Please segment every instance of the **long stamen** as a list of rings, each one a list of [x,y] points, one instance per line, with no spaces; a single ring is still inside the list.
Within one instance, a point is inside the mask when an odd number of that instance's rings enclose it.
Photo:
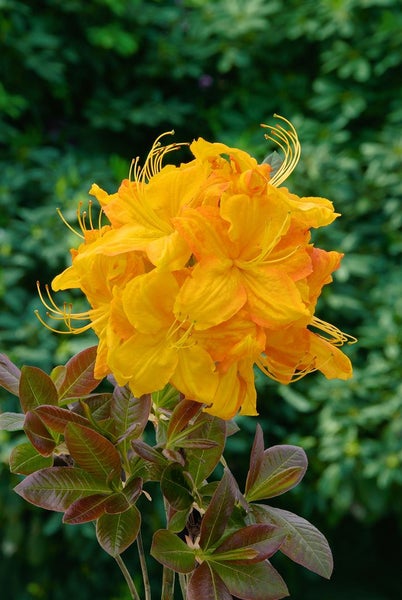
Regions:
[[[64,303],[62,309],[57,305],[53,299],[48,285],[45,286],[48,302],[45,298],[40,287],[40,283],[37,281],[37,288],[40,300],[47,310],[46,314],[48,318],[54,321],[63,321],[68,331],[63,331],[52,327],[47,323],[43,319],[40,315],[38,310],[35,310],[35,314],[40,322],[48,329],[54,332],[64,334],[68,333],[77,334],[84,332],[88,330],[105,318],[105,314],[103,310],[96,318],[96,310],[92,309],[77,313],[72,312],[72,303]],[[73,321],[91,321],[85,325],[77,327],[73,325]]]
[[[276,375],[272,372],[267,364],[261,358],[256,361],[257,367],[267,376],[272,379],[280,383],[284,383],[285,380],[292,383],[301,379],[307,375],[317,370],[317,367],[313,366],[315,363],[315,358],[312,359],[308,366],[299,369],[296,364],[293,374],[289,378],[289,374],[286,372],[284,372],[284,377],[281,378],[280,376]]]
[[[345,334],[333,325],[322,320],[315,316],[314,316],[310,325],[327,334],[324,336],[317,334],[321,338],[335,346],[341,346],[346,343],[351,344],[356,343],[357,339],[349,334]]]
[[[253,258],[248,260],[242,260],[236,261],[237,265],[244,269],[250,269],[261,263],[272,263],[279,262],[286,259],[299,250],[300,246],[298,246],[290,251],[287,255],[282,256],[272,260],[268,258],[280,240],[288,225],[291,217],[289,212],[286,216],[281,226],[272,240],[268,244],[266,247],[264,243],[261,244],[261,250],[259,254]],[[269,239],[270,235],[271,223],[267,223],[265,229],[263,239]]]
[[[73,228],[68,222],[63,215],[60,209],[58,207],[56,210],[59,216],[66,227],[76,235],[82,239],[85,239],[83,235]],[[79,222],[80,226],[81,230],[82,230],[81,224]]]
[[[270,134],[265,134],[264,137],[278,145],[284,154],[284,161],[278,170],[269,182],[272,185],[277,187],[288,178],[295,168],[300,158],[301,152],[301,148],[295,128],[287,119],[274,113],[274,117],[282,120],[290,127],[290,131],[286,129],[281,125],[274,126],[263,124],[260,126],[270,129]]]
[[[187,329],[183,330],[183,325],[185,321],[181,322],[175,319],[169,328],[167,333],[167,337],[170,341],[172,347],[177,348],[183,348],[193,346],[194,342],[186,344],[187,340],[191,337],[193,328],[194,328],[194,323],[191,323]],[[177,333],[179,335],[177,338]]]
[[[139,157],[137,157],[131,162],[129,176],[130,181],[135,181],[139,183],[147,183],[155,175],[160,172],[164,155],[172,151],[189,144],[185,142],[181,143],[174,143],[162,146],[160,141],[165,135],[174,135],[174,130],[163,133],[157,137],[146,159],[143,167],[141,168],[139,164]]]

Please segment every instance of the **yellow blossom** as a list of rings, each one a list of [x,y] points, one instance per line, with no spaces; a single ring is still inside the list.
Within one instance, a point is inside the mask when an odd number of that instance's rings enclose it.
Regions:
[[[212,414],[228,420],[236,414],[257,414],[254,369],[256,364],[267,376],[286,384],[319,369],[328,378],[348,379],[352,373],[350,361],[340,349],[340,345],[354,340],[315,315],[316,304],[323,287],[332,280],[332,274],[339,266],[343,254],[317,248],[312,244],[310,230],[330,224],[338,216],[329,200],[319,197],[299,197],[282,185],[296,166],[300,156],[300,147],[295,128],[283,118],[280,125],[268,128],[267,138],[276,142],[284,154],[284,161],[276,172],[265,162],[260,164],[245,151],[219,143],[212,143],[200,138],[188,146],[194,158],[177,166],[161,164],[166,155],[184,144],[162,145],[159,135],[141,169],[138,158],[133,163],[129,178],[122,182],[117,192],[108,194],[95,184],[90,188],[100,205],[99,219],[95,224],[91,207],[87,215],[78,213],[82,244],[71,252],[73,264],[53,280],[54,291],[80,288],[90,304],[88,311],[73,313],[69,304],[59,308],[47,288],[47,298],[41,295],[51,319],[66,322],[67,332],[79,333],[91,327],[99,338],[98,355],[95,373],[99,378],[112,373],[120,385],[128,385],[136,396],[157,391],[170,383],[187,398],[200,402]]]

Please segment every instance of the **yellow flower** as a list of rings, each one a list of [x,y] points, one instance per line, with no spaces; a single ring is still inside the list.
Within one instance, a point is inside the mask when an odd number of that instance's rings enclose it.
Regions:
[[[353,339],[315,316],[315,307],[323,287],[332,280],[331,275],[339,266],[343,254],[316,249],[311,242],[310,229],[328,225],[338,216],[329,200],[319,197],[300,198],[282,185],[299,161],[300,146],[294,126],[280,117],[286,126],[269,127],[267,138],[276,142],[284,152],[284,161],[275,173],[267,163],[260,164],[246,152],[220,143],[211,143],[201,138],[189,145],[194,159],[178,166],[162,165],[163,157],[184,144],[161,145],[161,135],[155,142],[142,168],[134,161],[129,179],[124,180],[116,193],[110,195],[94,184],[90,190],[100,203],[100,215],[95,227],[91,206],[87,216],[79,212],[82,243],[77,250],[72,250],[72,265],[53,280],[53,290],[76,288],[82,289],[90,305],[89,311],[74,314],[68,304],[58,308],[47,288],[48,300],[41,295],[51,319],[65,321],[68,332],[79,333],[91,327],[99,338],[96,375],[100,378],[112,372],[120,386],[128,384],[135,395],[157,392],[169,383],[187,398],[203,403],[206,411],[225,419],[231,418],[237,413],[256,415],[255,364],[269,377],[287,384],[317,369],[327,377],[349,378],[352,374],[351,363],[338,347]]]

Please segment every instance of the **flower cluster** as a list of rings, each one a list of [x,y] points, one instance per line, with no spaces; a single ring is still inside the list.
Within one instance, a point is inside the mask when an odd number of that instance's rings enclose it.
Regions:
[[[95,222],[91,208],[87,214],[78,212],[82,244],[72,252],[72,265],[52,281],[53,291],[79,287],[92,307],[87,312],[74,314],[67,305],[59,309],[48,290],[49,301],[42,296],[51,318],[64,320],[70,333],[80,333],[91,326],[99,338],[95,375],[100,378],[112,373],[120,386],[128,384],[135,396],[157,391],[170,383],[187,398],[201,402],[211,414],[227,419],[239,412],[248,415],[256,414],[255,365],[267,376],[286,384],[318,369],[327,377],[346,379],[352,375],[350,361],[339,348],[349,337],[314,315],[317,300],[324,285],[331,281],[331,273],[340,265],[341,253],[316,248],[311,242],[310,229],[328,225],[338,216],[329,200],[318,197],[299,197],[281,185],[297,164],[300,153],[299,141],[292,125],[284,119],[287,126],[268,127],[267,138],[276,141],[286,156],[276,173],[268,162],[260,164],[244,151],[200,138],[189,145],[194,159],[178,166],[162,164],[163,157],[183,144],[162,145],[160,136],[154,144],[142,168],[134,160],[129,179],[123,180],[117,192],[110,195],[94,184],[90,190],[101,206],[99,219]],[[82,327],[73,324],[86,319],[88,323]]]

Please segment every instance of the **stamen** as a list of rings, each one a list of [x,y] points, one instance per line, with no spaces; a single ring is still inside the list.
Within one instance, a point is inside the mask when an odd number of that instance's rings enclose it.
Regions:
[[[328,335],[324,336],[319,334],[315,334],[323,339],[328,342],[335,346],[341,346],[346,343],[351,344],[358,342],[356,338],[348,334],[346,334],[341,331],[333,325],[322,320],[315,316],[314,316],[310,325],[323,332]]]
[[[172,135],[176,132],[173,130],[168,132],[163,133],[157,137],[146,159],[143,167],[141,168],[139,164],[139,157],[137,157],[131,162],[129,176],[130,181],[135,181],[139,183],[148,183],[153,176],[160,172],[162,168],[162,162],[165,155],[166,154],[183,146],[190,145],[186,142],[180,143],[173,143],[166,146],[162,146],[160,140],[167,135]]]
[[[289,377],[289,373],[284,371],[284,375],[282,378],[276,375],[269,369],[268,365],[264,363],[262,358],[259,358],[256,362],[257,367],[267,376],[275,381],[279,383],[284,383],[284,380],[289,380],[289,383],[292,383],[301,379],[307,375],[317,370],[317,367],[313,366],[315,363],[315,357],[310,361],[309,365],[299,369],[296,364],[293,374]],[[302,365],[302,361],[298,363]]]
[[[178,349],[181,348],[187,348],[193,346],[195,342],[187,343],[187,340],[191,337],[193,328],[194,328],[194,323],[191,323],[189,327],[183,331],[183,326],[186,321],[179,321],[175,319],[169,328],[167,334],[167,339],[169,339],[171,347]],[[178,333],[180,335],[177,337]]]
[[[300,245],[293,249],[287,254],[272,260],[268,258],[280,240],[288,225],[291,217],[290,211],[286,216],[281,226],[272,241],[265,247],[263,242],[260,254],[249,260],[236,260],[235,264],[243,269],[249,269],[253,268],[257,265],[263,263],[268,264],[280,262],[290,257],[300,249]],[[265,230],[263,239],[269,239],[270,235],[271,221],[265,225]]]
[[[69,230],[76,235],[82,239],[85,239],[84,236],[73,228],[64,217],[60,209],[58,207],[56,210],[58,214],[62,221]],[[80,226],[82,230],[81,223],[80,225]]]
[[[107,317],[104,310],[99,311],[99,315],[96,317],[96,309],[92,309],[78,313],[72,313],[72,303],[64,303],[62,309],[57,305],[53,299],[48,285],[44,285],[49,302],[45,299],[40,288],[40,283],[37,281],[37,289],[41,301],[47,310],[46,316],[53,321],[63,321],[68,331],[62,331],[52,327],[47,323],[43,319],[40,315],[38,310],[34,311],[37,318],[46,328],[53,332],[63,334],[80,334],[90,329]],[[73,325],[73,321],[91,321],[85,325],[77,327]]]
[[[284,154],[284,160],[279,169],[269,182],[273,186],[277,187],[288,178],[295,168],[300,158],[301,152],[301,148],[295,128],[287,119],[274,113],[274,117],[282,120],[289,125],[290,130],[285,129],[282,125],[273,126],[264,124],[260,126],[270,129],[270,135],[265,133],[264,137],[278,145]]]

